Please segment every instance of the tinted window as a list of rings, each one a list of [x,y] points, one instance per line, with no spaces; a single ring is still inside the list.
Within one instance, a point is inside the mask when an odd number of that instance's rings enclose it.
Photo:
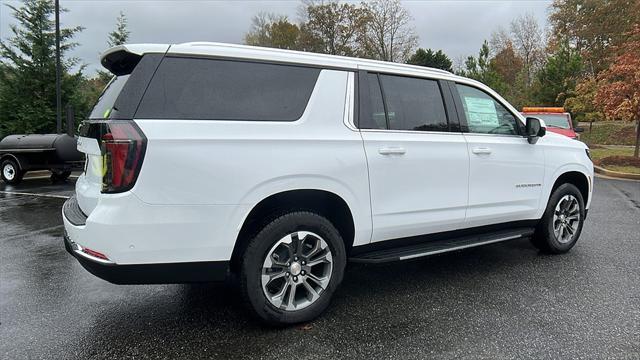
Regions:
[[[368,96],[368,101],[369,109],[363,113],[360,121],[361,125],[361,128],[370,129],[385,129],[387,128],[384,105],[381,91],[378,79],[377,74],[371,74],[367,74],[368,92],[366,96]]]
[[[130,75],[121,75],[123,76],[114,77],[108,84],[103,91],[89,116],[90,119],[108,119],[115,102],[118,96],[122,90]]]
[[[204,119],[231,120],[258,120],[291,121],[296,120],[302,116],[320,71],[319,69],[294,66],[222,60],[166,57],[162,62],[153,78],[136,114],[137,118]]]
[[[517,128],[518,124],[514,115],[492,97],[486,93],[475,88],[460,84],[456,84],[463,105],[470,133],[476,133],[514,135],[518,134]]]
[[[399,130],[438,131],[447,131],[448,127],[446,114],[442,97],[437,81],[433,80],[387,75],[380,75],[385,101],[386,101],[387,113],[390,129]]]

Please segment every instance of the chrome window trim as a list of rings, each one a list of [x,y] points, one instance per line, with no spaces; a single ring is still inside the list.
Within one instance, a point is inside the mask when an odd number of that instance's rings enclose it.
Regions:
[[[409,130],[403,130],[383,129],[360,129],[360,132],[370,132],[374,133],[378,132],[395,133],[421,134],[453,135],[463,135],[463,132],[441,131],[431,131]]]
[[[519,138],[526,139],[526,137],[518,134],[496,134],[480,133],[468,132],[464,132],[462,133],[466,136],[471,136],[492,137],[502,137]]]
[[[356,108],[355,110],[355,73],[351,71],[347,73],[347,79],[345,101],[345,105],[343,115],[343,122],[346,127],[354,132],[358,132],[359,130],[355,125],[354,121]]]

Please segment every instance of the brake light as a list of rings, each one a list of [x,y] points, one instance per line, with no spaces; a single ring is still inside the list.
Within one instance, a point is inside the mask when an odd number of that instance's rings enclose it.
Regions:
[[[121,122],[111,121],[108,124],[108,132],[104,133],[101,138],[101,148],[103,156],[103,164],[102,193],[115,193],[127,191],[132,188],[136,180],[141,167],[146,147],[146,138],[133,121],[125,121]]]

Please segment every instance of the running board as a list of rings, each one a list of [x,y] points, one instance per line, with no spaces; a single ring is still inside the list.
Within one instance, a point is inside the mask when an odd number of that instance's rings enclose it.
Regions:
[[[506,241],[532,236],[535,228],[518,228],[515,229],[467,236],[422,242],[422,243],[380,250],[374,250],[360,253],[349,259],[350,262],[367,263],[381,263],[406,260],[429,256],[454,251]]]

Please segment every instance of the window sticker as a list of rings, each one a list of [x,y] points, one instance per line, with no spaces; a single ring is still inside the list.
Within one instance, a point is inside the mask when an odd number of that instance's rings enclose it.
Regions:
[[[499,125],[498,117],[493,100],[473,97],[465,97],[465,101],[469,119],[468,119],[470,127],[498,127]]]

